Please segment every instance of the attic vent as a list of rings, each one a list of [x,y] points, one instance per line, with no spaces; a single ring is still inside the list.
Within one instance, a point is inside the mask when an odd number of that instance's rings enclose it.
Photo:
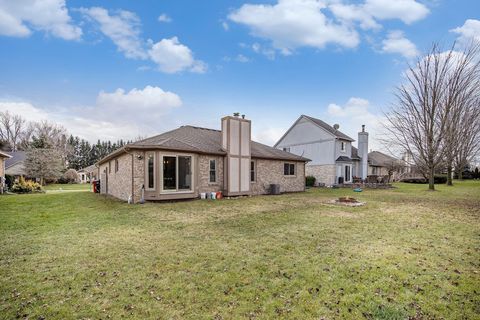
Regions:
[[[336,130],[340,129],[339,128],[339,124],[334,124],[333,128]]]

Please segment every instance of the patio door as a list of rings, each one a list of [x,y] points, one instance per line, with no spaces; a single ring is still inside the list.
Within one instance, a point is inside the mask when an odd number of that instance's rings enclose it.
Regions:
[[[345,167],[345,182],[350,182],[352,181],[351,170],[351,165],[346,164]]]

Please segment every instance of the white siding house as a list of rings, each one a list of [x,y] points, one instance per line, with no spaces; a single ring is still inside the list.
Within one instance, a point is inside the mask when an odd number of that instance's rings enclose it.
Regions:
[[[341,181],[348,183],[353,181],[354,176],[365,178],[367,173],[363,173],[360,163],[368,160],[367,154],[362,160],[357,153],[357,149],[351,145],[355,140],[338,130],[338,125],[331,126],[321,120],[304,115],[302,115],[297,120],[278,142],[275,144],[275,148],[281,149],[310,159],[312,160],[306,166],[306,175],[310,175],[315,177],[318,183],[329,185],[335,184]],[[362,145],[362,153],[368,153],[368,143]],[[359,134],[365,142],[365,135],[368,142],[368,133],[363,131]]]

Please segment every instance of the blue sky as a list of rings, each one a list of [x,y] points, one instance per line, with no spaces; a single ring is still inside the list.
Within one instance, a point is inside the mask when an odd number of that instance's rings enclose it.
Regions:
[[[346,0],[214,1],[44,1],[28,0],[12,1],[0,0],[0,42],[0,111],[19,113],[30,120],[48,119],[58,122],[72,132],[90,140],[103,139],[132,138],[161,132],[185,124],[219,128],[221,117],[239,111],[252,120],[254,139],[272,145],[301,113],[320,118],[332,124],[339,123],[342,131],[355,137],[362,123],[371,131],[373,147],[379,147],[374,140],[381,135],[382,112],[394,102],[393,90],[402,80],[402,73],[410,62],[437,40],[447,48],[456,39],[461,43],[480,34],[480,2],[461,0],[373,0],[351,1]]]

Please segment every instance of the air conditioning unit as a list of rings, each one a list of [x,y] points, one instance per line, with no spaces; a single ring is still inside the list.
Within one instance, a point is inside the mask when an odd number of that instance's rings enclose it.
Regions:
[[[280,190],[280,185],[278,184],[270,184],[270,194],[273,195],[279,195],[281,193]]]

